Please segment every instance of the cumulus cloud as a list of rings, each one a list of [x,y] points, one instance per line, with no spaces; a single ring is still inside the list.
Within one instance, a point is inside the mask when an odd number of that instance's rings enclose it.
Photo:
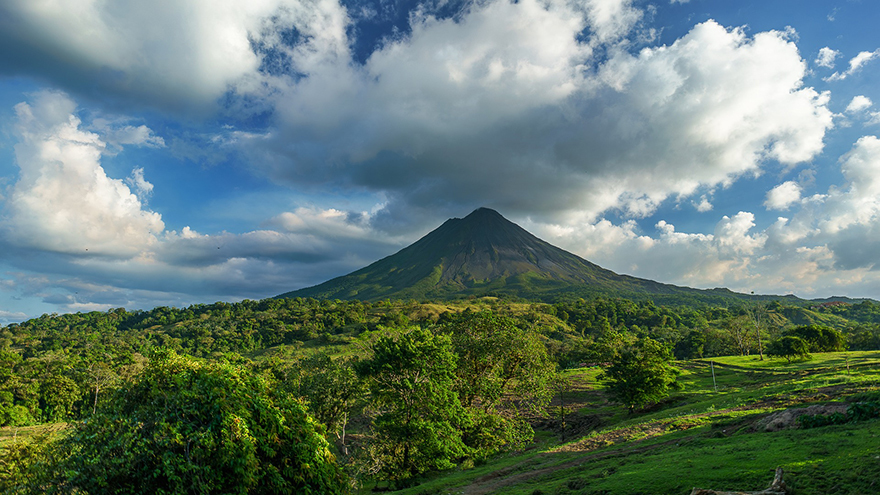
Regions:
[[[833,68],[835,64],[835,60],[841,53],[826,46],[821,49],[820,50],[814,62],[817,66],[828,68]]]
[[[13,0],[0,6],[0,44],[21,48],[0,54],[0,73],[31,74],[105,101],[183,111],[225,108],[261,122],[246,130],[226,129],[210,141],[224,150],[242,150],[255,171],[300,190],[354,191],[377,198],[382,207],[368,213],[314,206],[275,211],[255,231],[201,233],[188,227],[167,231],[161,216],[146,206],[156,176],[137,166],[125,181],[109,177],[100,159],[133,146],[182,148],[135,119],[81,121],[70,98],[50,94],[18,107],[20,180],[9,191],[4,221],[13,248],[38,250],[56,275],[31,280],[32,293],[76,307],[148,298],[161,302],[196,293],[224,296],[270,295],[355,269],[400,247],[414,230],[477,205],[495,207],[514,218],[529,215],[533,226],[551,239],[610,268],[656,279],[704,287],[755,288],[760,281],[779,290],[819,290],[824,271],[836,265],[855,281],[869,254],[844,253],[846,240],[876,238],[876,138],[865,137],[840,161],[845,183],[822,194],[804,198],[799,182],[787,181],[768,192],[765,207],[790,211],[763,230],[749,211],[720,217],[711,233],[683,232],[664,219],[649,233],[641,232],[635,220],[653,214],[670,196],[709,215],[714,205],[704,193],[746,176],[759,175],[769,162],[789,167],[817,158],[833,123],[828,94],[804,85],[807,67],[789,30],[753,33],[706,20],[669,45],[654,46],[642,24],[646,15],[632,0],[489,0],[467,3],[451,17],[427,7],[413,11],[408,27],[385,38],[362,59],[351,53],[358,32],[351,16],[382,17],[383,12],[350,13],[335,0],[198,0],[190,3],[118,1],[111,10],[100,0],[76,0],[46,11],[36,2]],[[849,69],[828,79],[842,79],[858,71],[879,52],[863,52],[849,62]],[[825,46],[813,64],[831,69],[839,53]],[[866,112],[871,100],[855,98],[847,108],[848,113]],[[15,261],[24,271],[38,268],[22,256]]]
[[[755,228],[754,215],[748,212],[740,212],[732,217],[722,216],[711,234],[679,232],[674,225],[664,220],[656,222],[654,236],[640,233],[632,220],[617,226],[605,219],[573,229],[551,224],[530,224],[531,228],[547,239],[601,265],[622,273],[633,274],[641,277],[700,288],[727,287],[747,292],[759,278],[752,268],[753,260],[762,254],[768,238],[766,233],[751,231]]]
[[[266,221],[264,229],[240,233],[201,234],[186,226],[178,232],[166,230],[161,215],[146,208],[142,198],[148,197],[155,187],[145,177],[144,168],[136,167],[125,181],[109,177],[100,162],[108,147],[101,135],[84,129],[103,127],[84,124],[78,116],[75,102],[63,93],[47,91],[33,95],[30,101],[16,106],[18,144],[14,147],[20,177],[12,187],[0,223],[3,233],[0,243],[4,263],[20,269],[4,281],[3,288],[73,310],[105,309],[136,300],[166,304],[171,301],[191,303],[194,297],[236,298],[255,294],[269,296],[322,281],[327,273],[343,274],[380,258],[403,243],[401,239],[381,234],[369,227],[371,213],[305,207],[280,213]]]
[[[132,174],[125,181],[130,187],[134,188],[139,197],[142,201],[152,193],[154,186],[144,178],[144,171],[142,167],[133,168]]]
[[[679,231],[670,221],[662,220],[656,223],[654,232],[641,232],[637,224],[629,220],[616,225],[605,218],[575,228],[551,223],[532,222],[529,227],[544,238],[613,270],[642,277],[701,288],[726,287],[739,291],[782,294],[793,293],[802,297],[826,297],[831,294],[872,295],[880,288],[880,265],[876,256],[880,249],[880,137],[864,135],[839,160],[842,183],[829,186],[825,193],[804,197],[802,187],[793,181],[783,182],[768,193],[765,207],[789,210],[789,214],[759,228],[755,216],[750,211],[721,217],[711,234]]]
[[[627,35],[642,17],[644,12],[632,6],[632,0],[586,0],[587,18],[594,36],[593,43],[600,44],[619,39]]]
[[[80,0],[41,10],[38,3],[16,0],[0,6],[0,42],[22,48],[0,60],[8,73],[36,73],[80,91],[96,90],[150,105],[178,109],[212,107],[220,100],[232,111],[271,113],[271,125],[261,131],[237,134],[233,144],[243,148],[255,166],[273,179],[303,187],[326,185],[370,191],[388,197],[387,208],[376,218],[377,225],[419,210],[455,213],[477,201],[511,211],[555,215],[584,209],[594,216],[615,208],[635,217],[648,215],[670,195],[688,197],[701,187],[728,183],[740,175],[757,173],[766,159],[792,164],[811,159],[822,149],[824,133],[832,125],[826,95],[802,85],[806,67],[788,33],[771,31],[749,37],[740,29],[726,29],[713,21],[701,23],[672,45],[637,49],[651,34],[639,31],[645,13],[630,0],[537,1],[489,0],[464,4],[454,17],[438,17],[430,7],[413,10],[407,30],[385,39],[362,64],[354,62],[350,47],[355,43],[351,14],[335,0],[263,0],[244,3],[227,0],[151,5],[125,0],[108,9],[98,0]],[[164,146],[165,141],[143,125],[128,123],[109,129],[96,129],[108,150],[127,145]],[[518,192],[529,186],[554,193],[523,195]]]
[[[874,103],[869,98],[863,95],[856,95],[850,102],[844,112],[851,113],[859,113],[871,107]]]
[[[778,185],[768,192],[764,204],[768,209],[783,210],[788,209],[791,205],[800,201],[802,188],[795,182],[791,181],[787,181]]]
[[[165,142],[163,138],[155,134],[152,129],[145,125],[133,126],[124,121],[97,118],[92,121],[89,129],[101,135],[103,142],[109,147],[116,151],[120,150],[124,146],[131,145],[152,148],[165,148]]]
[[[144,209],[140,201],[122,181],[108,177],[99,162],[106,144],[96,134],[82,130],[80,120],[72,114],[76,104],[65,95],[55,92],[44,92],[35,96],[33,104],[23,103],[16,106],[19,142],[15,147],[16,160],[20,168],[20,178],[13,188],[8,201],[10,215],[5,225],[8,238],[21,245],[55,252],[80,253],[87,251],[94,255],[130,257],[146,249],[156,241],[155,235],[165,229],[160,214]]]
[[[863,51],[861,52],[849,61],[849,68],[843,72],[836,72],[824,79],[827,81],[836,81],[843,80],[859,71],[863,66],[872,60],[880,57],[880,49],[872,51]]]
[[[296,27],[310,41],[300,48],[303,60],[309,57],[308,51],[317,51],[343,38],[348,16],[338,2],[326,0],[256,0],[245,2],[230,0],[199,0],[188,2],[142,2],[135,0],[115,1],[110,9],[102,0],[81,0],[53,3],[49,9],[44,1],[12,0],[0,4],[0,45],[17,48],[0,54],[0,70],[6,74],[22,72],[35,73],[68,87],[97,96],[108,94],[170,109],[210,107],[231,88],[257,88],[265,82],[259,75],[264,60],[254,49],[271,50],[280,42],[280,32],[271,26],[275,23]],[[344,44],[333,49],[346,49]]]
[[[694,202],[694,205],[697,211],[701,212],[707,212],[712,210],[713,206],[711,202],[707,199],[706,195],[702,195],[699,202],[700,203]]]
[[[19,312],[0,310],[0,325],[6,325],[13,322],[18,322],[23,320],[28,317],[25,313]]]
[[[701,187],[729,183],[741,175],[758,173],[763,162],[772,159],[788,165],[809,160],[822,150],[825,131],[833,125],[827,95],[802,85],[807,67],[786,32],[764,32],[749,38],[741,29],[726,29],[712,20],[698,25],[672,45],[643,49],[632,54],[609,43],[607,57],[596,58],[594,39],[581,41],[581,31],[599,21],[590,6],[604,5],[627,10],[629,2],[591,3],[583,11],[566,2],[492,1],[474,4],[457,19],[413,18],[411,35],[387,43],[371,55],[361,71],[348,64],[330,64],[278,93],[278,128],[241,143],[265,172],[276,179],[300,185],[333,183],[375,191],[388,198],[387,208],[376,219],[428,208],[438,214],[459,213],[461,208],[483,204],[514,212],[556,216],[584,210],[594,217],[614,208],[634,217],[649,215],[669,195],[689,197]]]

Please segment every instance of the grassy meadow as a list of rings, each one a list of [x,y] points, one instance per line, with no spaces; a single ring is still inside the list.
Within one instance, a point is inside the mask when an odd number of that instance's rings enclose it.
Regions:
[[[880,419],[805,429],[794,427],[765,432],[764,424],[772,414],[788,409],[820,405],[843,408],[850,402],[865,400],[880,401],[880,351],[814,354],[811,360],[788,363],[783,359],[758,360],[757,356],[727,357],[679,362],[681,388],[661,404],[631,415],[621,406],[605,401],[597,367],[569,371],[569,390],[564,395],[567,432],[563,442],[558,395],[549,410],[557,419],[536,430],[536,443],[527,450],[498,457],[478,466],[470,466],[424,479],[415,487],[394,492],[401,495],[446,494],[470,495],[496,493],[532,495],[548,494],[687,494],[695,487],[723,490],[752,491],[767,487],[777,467],[784,467],[785,481],[794,495],[880,493]],[[363,494],[383,487],[379,486],[363,487]]]

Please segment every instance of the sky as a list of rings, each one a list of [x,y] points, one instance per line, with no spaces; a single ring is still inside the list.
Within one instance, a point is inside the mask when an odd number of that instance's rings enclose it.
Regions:
[[[43,314],[259,299],[323,282],[396,252],[449,219],[488,206],[547,241],[616,272],[686,286],[816,298],[839,296],[880,298],[880,37],[876,28],[880,6],[871,0],[518,0],[186,0],[6,0],[0,4],[0,325]]]

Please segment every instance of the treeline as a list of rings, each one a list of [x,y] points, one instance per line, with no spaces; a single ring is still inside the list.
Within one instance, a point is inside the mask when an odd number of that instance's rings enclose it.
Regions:
[[[533,326],[555,363],[564,368],[592,362],[590,347],[610,331],[655,339],[669,348],[677,359],[754,354],[778,339],[797,326],[818,325],[842,331],[843,345],[852,350],[880,349],[880,304],[870,302],[805,306],[782,305],[778,302],[727,307],[658,306],[651,302],[608,298],[566,301],[555,304],[511,302],[502,299],[488,298],[454,302],[377,301],[373,302],[303,299],[272,299],[189,306],[185,308],[160,307],[147,311],[128,311],[121,308],[103,312],[46,315],[0,328],[0,426],[33,424],[83,418],[92,413],[109,390],[140,372],[151,349],[164,348],[186,356],[215,359],[243,356],[260,361],[272,356],[285,361],[317,347],[330,346],[342,348],[355,343],[364,335],[379,329],[442,324],[466,309],[485,310],[513,319],[519,327]]]
[[[187,487],[199,482],[208,491],[242,491],[234,487],[273,484],[305,490],[302,470],[282,468],[288,462],[322,465],[316,484],[345,492],[348,479],[389,481],[401,485],[425,472],[478,462],[505,450],[523,447],[533,440],[530,420],[545,414],[551,396],[565,387],[560,370],[601,363],[608,396],[633,411],[661,399],[676,383],[672,360],[731,354],[763,353],[792,359],[807,358],[810,352],[880,348],[879,310],[875,303],[797,307],[773,302],[732,307],[657,306],[653,302],[603,298],[544,304],[486,298],[450,303],[383,301],[372,303],[302,299],[251,301],[130,312],[123,309],[42,317],[0,328],[0,421],[5,425],[69,422],[74,426],[60,439],[45,438],[5,449],[0,460],[0,485],[16,492],[91,491],[120,482],[136,487],[144,471]]]

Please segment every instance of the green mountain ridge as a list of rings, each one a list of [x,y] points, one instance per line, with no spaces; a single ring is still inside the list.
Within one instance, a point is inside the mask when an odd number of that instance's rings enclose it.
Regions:
[[[414,243],[394,254],[347,275],[335,278],[318,285],[282,294],[276,297],[311,297],[325,299],[361,300],[368,301],[384,299],[435,299],[444,300],[475,296],[502,295],[534,300],[544,300],[601,295],[641,298],[649,296],[690,297],[713,302],[751,297],[725,289],[703,290],[677,286],[615,273],[538,238],[490,208],[480,208],[463,218],[450,219]],[[779,299],[800,300],[794,296],[764,296]]]

